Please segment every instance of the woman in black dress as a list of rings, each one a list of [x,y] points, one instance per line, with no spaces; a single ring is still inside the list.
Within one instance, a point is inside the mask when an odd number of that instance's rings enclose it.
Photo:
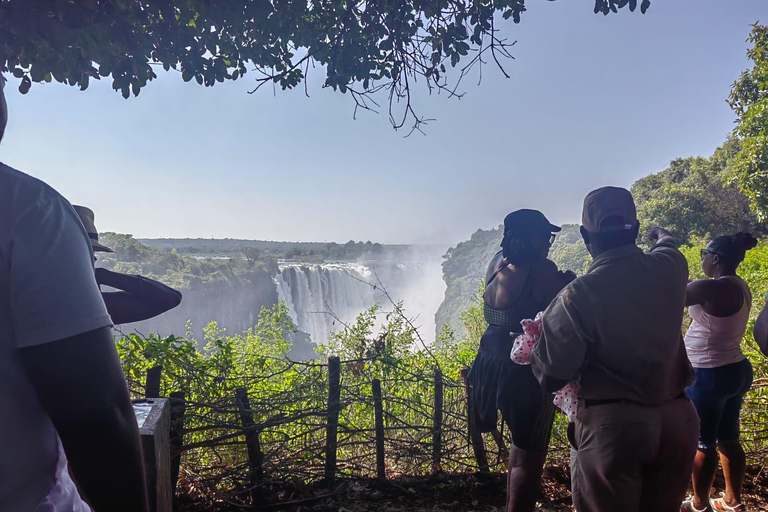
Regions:
[[[541,478],[555,414],[552,396],[543,393],[529,366],[518,365],[511,361],[510,354],[514,338],[510,333],[522,333],[521,320],[534,318],[537,313],[544,310],[564,286],[576,277],[572,272],[561,272],[547,256],[555,235],[561,229],[551,224],[542,213],[535,210],[518,210],[509,214],[504,221],[504,234],[501,244],[502,250],[491,259],[487,272],[484,296],[484,316],[489,325],[483,336],[470,375],[478,428],[482,433],[496,430],[498,409],[511,432],[512,443],[508,467],[507,496],[506,512],[533,512],[540,490]]]

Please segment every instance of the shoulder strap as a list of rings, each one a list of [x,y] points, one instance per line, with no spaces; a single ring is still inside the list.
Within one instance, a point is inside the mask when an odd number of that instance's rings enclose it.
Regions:
[[[533,286],[533,278],[538,261],[539,260],[534,261],[524,282],[521,290],[514,303],[508,307],[504,309],[504,311],[515,312],[519,304],[520,300],[531,295]],[[490,283],[502,269],[506,268],[511,264],[508,264],[503,266],[494,273],[488,283]]]
[[[488,280],[486,283],[486,287],[493,281],[500,272],[506,268],[507,268],[512,264],[506,263],[508,264],[502,264],[492,275]],[[502,261],[504,261],[503,258]]]

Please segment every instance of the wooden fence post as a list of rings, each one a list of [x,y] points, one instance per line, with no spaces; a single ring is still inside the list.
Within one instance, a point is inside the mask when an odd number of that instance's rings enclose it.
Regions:
[[[236,395],[241,421],[243,427],[246,440],[250,474],[251,494],[252,505],[257,506],[260,504],[259,497],[260,493],[257,489],[258,485],[263,481],[262,455],[260,446],[259,433],[254,422],[246,388],[236,388]]]
[[[489,466],[482,437],[475,424],[474,408],[468,375],[471,368],[465,367],[460,371],[464,386],[467,407],[468,421],[468,427],[469,435],[474,454],[477,461],[480,472],[489,472]]]
[[[340,359],[337,357],[330,357],[328,361],[328,375],[329,389],[327,413],[326,451],[325,462],[325,475],[326,483],[330,486],[334,483],[336,472],[338,433],[338,422],[340,410]]]
[[[432,445],[432,469],[434,473],[441,472],[442,434],[443,412],[443,376],[442,372],[439,368],[434,370],[434,403],[433,422]]]
[[[160,398],[160,386],[162,367],[158,365],[147,370],[147,373],[145,387],[145,398]]]
[[[183,424],[186,407],[185,396],[185,392],[172,392],[170,395],[170,427],[169,442],[171,455],[171,479],[172,493],[175,499],[176,488],[179,474],[181,455],[181,449],[183,445]]]
[[[383,408],[382,403],[381,383],[380,380],[376,379],[372,381],[372,387],[374,403],[375,419],[376,454],[377,477],[381,479],[386,479],[385,462],[384,439]]]

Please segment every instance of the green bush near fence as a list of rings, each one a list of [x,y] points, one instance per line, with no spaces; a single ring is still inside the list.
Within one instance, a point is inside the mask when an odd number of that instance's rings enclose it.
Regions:
[[[191,338],[126,336],[117,342],[127,380],[135,398],[143,397],[146,374],[151,367],[162,366],[160,393],[183,392],[187,401],[180,487],[197,497],[247,502],[248,488],[253,487],[237,395],[238,389],[246,390],[253,419],[258,426],[264,478],[258,485],[306,485],[324,478],[329,393],[327,361],[305,363],[292,362],[286,357],[290,347],[285,340],[295,328],[283,303],[260,312],[258,324],[247,332],[230,336],[211,324],[207,327],[203,350]],[[444,396],[441,418],[438,468],[447,471],[476,470],[476,459],[469,444],[465,391],[459,370],[472,362],[476,348],[466,341],[456,341],[447,330],[434,346],[426,347],[400,305],[393,305],[388,312],[377,306],[360,315],[355,322],[333,336],[319,350],[323,355],[341,358],[341,390],[336,473],[340,477],[376,477],[376,461],[373,380],[381,383],[387,477],[429,474],[435,470],[434,436],[436,371]],[[488,457],[492,468],[501,468],[506,454],[488,437]]]

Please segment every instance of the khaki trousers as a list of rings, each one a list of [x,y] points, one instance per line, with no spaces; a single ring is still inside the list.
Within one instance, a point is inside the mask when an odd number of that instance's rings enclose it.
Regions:
[[[677,399],[660,406],[645,406],[628,403],[616,403],[582,407],[572,432],[571,464],[573,501],[577,512],[678,512],[687,490],[698,440],[699,422],[695,409],[689,399]]]

